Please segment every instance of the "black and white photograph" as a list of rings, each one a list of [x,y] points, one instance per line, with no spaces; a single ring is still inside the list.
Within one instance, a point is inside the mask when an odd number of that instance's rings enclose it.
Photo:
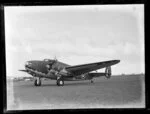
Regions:
[[[145,108],[145,59],[144,52],[145,54],[144,33],[144,4],[129,4],[124,5],[120,4],[121,5],[73,5],[53,6],[49,5],[45,6],[8,6],[10,5],[4,6],[4,18],[5,40],[6,73],[6,99],[7,111],[16,110],[35,110],[46,109],[50,110],[57,109],[84,109],[131,108]]]

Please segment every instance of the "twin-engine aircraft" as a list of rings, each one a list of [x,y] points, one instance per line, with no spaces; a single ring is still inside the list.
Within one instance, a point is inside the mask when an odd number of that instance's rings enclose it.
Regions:
[[[90,80],[92,84],[93,82],[93,80],[92,79],[96,77],[105,76],[106,78],[110,78],[111,76],[111,66],[116,64],[120,62],[120,60],[114,60],[99,62],[94,63],[86,64],[71,66],[67,64],[61,62],[56,59],[52,60],[53,59],[45,59],[41,61],[39,60],[37,60],[27,61],[25,65],[25,70],[18,70],[21,71],[26,72],[34,77],[35,77],[34,85],[37,86],[41,86],[41,78],[48,78],[54,80],[56,80],[56,84],[59,86],[63,86],[64,85],[64,81],[73,81]],[[102,68],[106,68],[105,71],[106,72],[92,72]]]

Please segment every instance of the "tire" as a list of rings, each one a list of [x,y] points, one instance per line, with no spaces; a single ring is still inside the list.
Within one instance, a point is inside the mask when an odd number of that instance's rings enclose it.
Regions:
[[[57,82],[57,86],[63,86],[64,85],[64,81],[60,79],[58,79]]]
[[[35,79],[34,85],[37,86],[41,86],[41,79],[39,78],[40,79]]]
[[[91,83],[94,83],[93,79],[92,81],[91,79]]]

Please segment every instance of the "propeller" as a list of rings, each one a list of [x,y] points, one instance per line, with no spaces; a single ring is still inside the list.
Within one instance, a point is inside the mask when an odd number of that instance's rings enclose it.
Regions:
[[[52,62],[48,65],[49,69],[49,73],[53,73],[52,74],[57,76],[57,79],[60,79],[62,77],[61,70],[57,65],[54,64],[57,63],[58,60],[57,60],[56,56],[55,56]]]
[[[49,61],[48,65],[45,66],[49,69],[47,70],[51,70],[53,67],[53,66],[57,61],[57,59],[55,55],[54,60],[50,60],[44,59],[46,62],[46,60]],[[55,68],[54,70],[56,70]]]

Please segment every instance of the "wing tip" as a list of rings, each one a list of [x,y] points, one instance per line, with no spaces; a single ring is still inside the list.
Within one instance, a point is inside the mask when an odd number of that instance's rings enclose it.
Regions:
[[[120,60],[115,60],[117,64],[118,62],[119,64]]]

